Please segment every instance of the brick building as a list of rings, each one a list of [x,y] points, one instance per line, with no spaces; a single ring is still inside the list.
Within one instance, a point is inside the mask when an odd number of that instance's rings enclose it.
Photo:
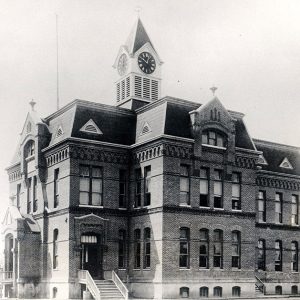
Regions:
[[[15,154],[7,169],[12,199],[4,217],[2,235],[5,243],[3,282],[3,292],[6,297],[31,298],[81,298],[88,291],[97,299],[137,297],[161,299],[182,298],[262,297],[266,294],[297,294],[300,287],[298,250],[300,241],[299,215],[300,159],[299,148],[253,139],[247,132],[242,113],[227,110],[216,96],[204,105],[172,97],[160,97],[162,62],[142,24],[138,19],[127,41],[120,49],[114,65],[119,75],[116,85],[116,105],[112,106],[80,100],[75,100],[46,118],[40,118],[34,108],[34,102],[26,118]]]

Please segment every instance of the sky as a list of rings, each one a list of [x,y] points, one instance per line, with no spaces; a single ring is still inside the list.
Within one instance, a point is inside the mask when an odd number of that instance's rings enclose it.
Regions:
[[[56,15],[58,16],[59,80],[60,106],[65,105],[76,98],[115,105],[114,83],[117,78],[117,71],[112,67],[120,46],[124,44],[137,17],[136,7],[140,7],[140,17],[160,57],[164,61],[162,75],[162,96],[167,95],[203,103],[208,101],[213,97],[209,88],[215,85],[218,89],[216,94],[226,108],[244,113],[246,125],[252,137],[291,145],[300,146],[300,116],[300,1],[296,0],[222,0],[60,0],[0,0],[0,103],[1,107],[0,130],[1,149],[0,162],[0,180],[1,216],[8,202],[9,193],[8,178],[5,170],[8,166],[18,142],[18,138],[30,107],[28,103],[33,99],[37,102],[36,109],[42,118],[56,111]]]

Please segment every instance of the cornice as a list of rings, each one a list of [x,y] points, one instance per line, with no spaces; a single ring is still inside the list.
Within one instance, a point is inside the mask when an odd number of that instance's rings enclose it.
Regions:
[[[300,181],[286,180],[273,177],[267,177],[259,176],[256,178],[256,182],[258,186],[269,187],[279,189],[298,190],[299,192],[300,188]]]

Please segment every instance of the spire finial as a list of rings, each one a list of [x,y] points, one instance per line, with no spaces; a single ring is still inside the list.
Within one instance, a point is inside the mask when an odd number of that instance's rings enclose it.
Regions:
[[[213,95],[214,96],[217,89],[218,88],[214,86],[209,89],[212,91]]]
[[[137,14],[138,19],[140,17],[141,7],[140,6],[136,6],[135,10]]]
[[[36,102],[32,99],[29,103],[31,106],[32,111],[34,111],[34,107],[36,104]]]

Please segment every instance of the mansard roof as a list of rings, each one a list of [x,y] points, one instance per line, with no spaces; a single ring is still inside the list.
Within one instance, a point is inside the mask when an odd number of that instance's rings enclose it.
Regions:
[[[266,165],[262,165],[262,170],[275,172],[280,173],[284,173],[294,175],[300,175],[300,148],[298,147],[290,146],[271,142],[255,139],[254,138],[254,142],[258,151],[262,151],[263,155],[266,160],[268,164]],[[286,157],[291,164],[294,169],[284,168],[280,166],[282,162]]]
[[[124,108],[120,108],[116,107],[77,99],[72,102],[48,117],[45,120],[49,125],[50,132],[52,133],[52,137],[49,146],[56,144],[59,140],[55,138],[55,133],[59,125],[64,129],[64,134],[63,139],[74,137],[75,138],[99,141],[127,145],[134,144],[135,130],[136,116],[134,112]],[[102,134],[94,134],[81,130],[91,119],[101,130]]]

